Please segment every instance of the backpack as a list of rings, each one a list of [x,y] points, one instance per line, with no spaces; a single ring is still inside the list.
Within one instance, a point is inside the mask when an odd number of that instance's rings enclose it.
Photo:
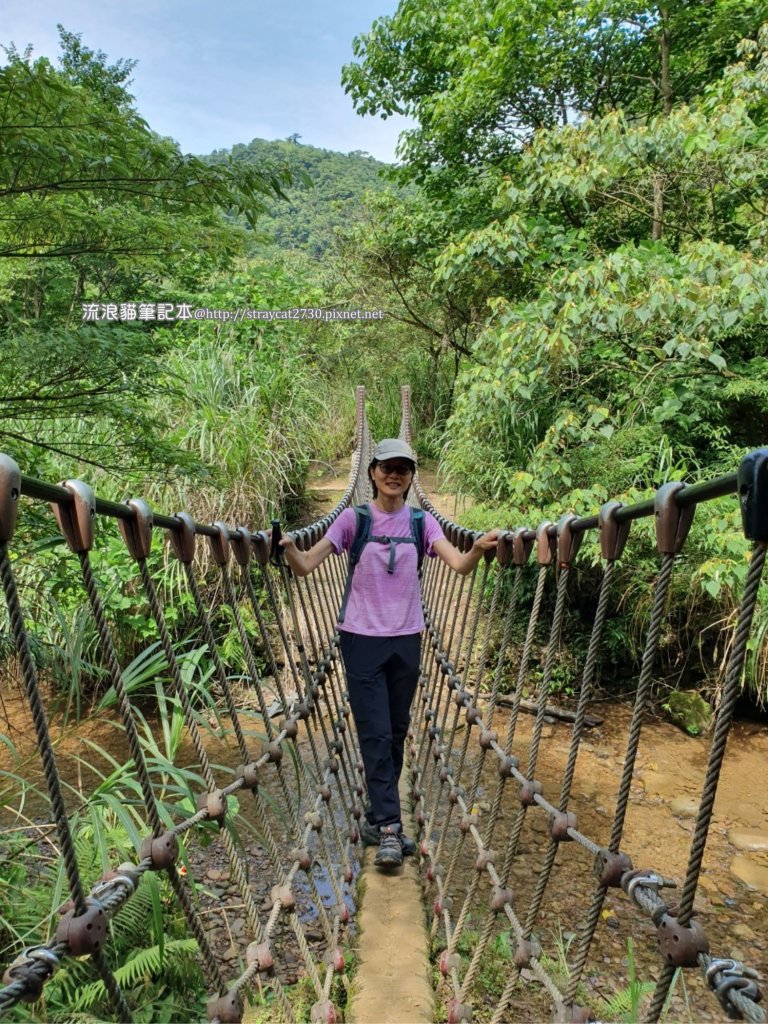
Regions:
[[[343,623],[346,612],[354,572],[366,544],[370,542],[385,543],[389,545],[388,574],[392,574],[394,569],[396,545],[402,543],[414,543],[417,548],[417,568],[420,576],[425,551],[424,544],[425,519],[423,510],[410,506],[410,537],[392,537],[371,535],[372,525],[372,512],[368,504],[354,507],[356,519],[356,531],[349,553],[349,567],[338,622]]]

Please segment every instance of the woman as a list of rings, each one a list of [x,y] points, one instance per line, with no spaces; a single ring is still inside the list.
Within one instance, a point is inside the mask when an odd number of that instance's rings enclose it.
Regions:
[[[424,627],[418,570],[421,560],[416,544],[423,543],[423,555],[440,558],[459,574],[469,574],[485,552],[497,547],[498,530],[480,536],[469,551],[461,554],[446,538],[433,515],[423,513],[423,530],[416,530],[406,498],[416,469],[416,455],[405,441],[387,438],[377,445],[367,471],[373,487],[373,501],[365,510],[370,516],[370,534],[348,581],[347,595],[338,626],[352,712],[355,720],[370,800],[361,829],[364,844],[380,846],[374,862],[379,867],[396,867],[403,863],[403,855],[415,852],[415,842],[403,834],[398,787],[411,704],[419,677],[421,634]],[[305,553],[299,550],[290,536],[281,541],[288,563],[298,576],[308,575],[331,553],[338,555],[352,547],[364,516],[349,508],[342,513],[319,542]]]

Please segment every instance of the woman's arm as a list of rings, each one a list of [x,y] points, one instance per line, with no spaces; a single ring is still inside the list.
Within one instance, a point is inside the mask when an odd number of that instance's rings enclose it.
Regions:
[[[468,552],[461,552],[446,539],[442,539],[433,543],[432,547],[434,551],[446,564],[460,575],[468,575],[478,563],[486,551],[494,549],[497,545],[501,530],[492,530],[477,538]]]
[[[334,550],[332,543],[326,536],[306,552],[299,550],[293,537],[286,535],[281,539],[280,543],[288,563],[291,568],[297,576],[305,576],[309,574],[323,562]]]

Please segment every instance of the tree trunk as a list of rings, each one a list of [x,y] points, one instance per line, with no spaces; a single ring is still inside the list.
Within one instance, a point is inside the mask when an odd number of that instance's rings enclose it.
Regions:
[[[661,68],[660,79],[664,116],[669,116],[672,110],[673,102],[670,69],[670,51],[669,12],[667,6],[658,6],[661,27],[660,36],[660,62]],[[663,190],[664,184],[662,175],[657,173],[654,177],[653,187],[654,191],[652,237],[655,242],[661,239],[663,230],[664,198]]]
[[[653,213],[652,236],[654,241],[660,240],[662,236],[664,206],[663,183],[662,174],[656,173],[653,179]]]
[[[670,49],[669,16],[668,8],[660,6],[659,11],[661,24],[660,45],[661,77],[661,87],[664,115],[668,116],[672,111],[673,101],[670,71]]]

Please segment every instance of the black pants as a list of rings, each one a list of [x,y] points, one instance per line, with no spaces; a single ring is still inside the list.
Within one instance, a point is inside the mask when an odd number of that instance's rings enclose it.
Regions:
[[[373,637],[341,631],[340,644],[346,670],[350,705],[356,724],[369,796],[369,805],[365,813],[370,823],[377,826],[399,823],[401,817],[398,784],[403,764],[404,744],[410,718],[410,707],[419,677],[421,633],[391,637]]]

